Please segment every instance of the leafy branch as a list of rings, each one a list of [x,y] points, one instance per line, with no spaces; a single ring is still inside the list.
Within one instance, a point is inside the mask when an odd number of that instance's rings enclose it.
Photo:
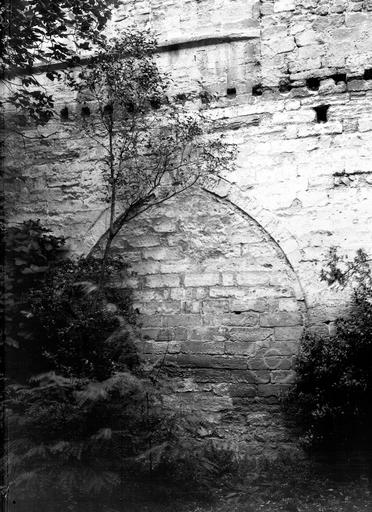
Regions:
[[[112,13],[112,9],[117,5],[117,0],[61,0],[57,2],[50,0],[4,0],[0,6],[0,80],[9,90],[8,101],[17,108],[27,112],[36,123],[42,125],[48,122],[54,113],[54,100],[52,95],[48,94],[38,76],[38,66],[42,65],[48,79],[52,81],[61,80],[65,73],[58,71],[56,64],[64,62],[67,68],[75,66],[80,63],[82,55],[101,46],[105,39],[103,30]]]
[[[124,33],[119,39],[107,43],[102,51],[93,57],[76,78],[71,78],[70,86],[80,93],[81,101],[90,104],[94,112],[84,123],[86,133],[104,149],[103,172],[109,206],[109,227],[103,252],[103,263],[100,285],[104,282],[104,266],[113,241],[125,225],[136,217],[197,185],[204,185],[234,168],[236,146],[226,143],[222,135],[212,134],[212,125],[201,111],[189,110],[168,96],[169,79],[159,71],[155,60],[156,42],[150,34],[132,30]]]

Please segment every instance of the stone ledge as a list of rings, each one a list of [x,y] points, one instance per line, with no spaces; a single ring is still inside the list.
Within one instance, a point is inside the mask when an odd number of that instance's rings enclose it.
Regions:
[[[160,52],[177,51],[181,49],[191,48],[229,43],[233,42],[246,41],[260,38],[260,27],[250,27],[243,32],[219,34],[220,35],[205,35],[201,37],[192,37],[188,39],[175,39],[164,41],[159,43],[158,51]]]

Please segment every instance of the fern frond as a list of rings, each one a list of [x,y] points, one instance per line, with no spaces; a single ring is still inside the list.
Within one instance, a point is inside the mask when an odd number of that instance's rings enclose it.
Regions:
[[[91,439],[94,440],[111,440],[113,432],[111,428],[102,428],[95,434],[91,436]]]

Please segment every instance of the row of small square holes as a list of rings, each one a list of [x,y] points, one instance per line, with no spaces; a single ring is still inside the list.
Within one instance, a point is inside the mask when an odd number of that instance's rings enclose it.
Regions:
[[[317,114],[317,122],[327,122],[327,111],[329,106],[324,106],[314,107]],[[321,79],[318,77],[313,77],[306,80],[306,85],[309,90],[316,91],[319,89]],[[347,81],[347,75],[343,73],[337,73],[326,78],[332,78],[336,84]],[[263,92],[262,84],[258,84],[252,87],[252,96],[261,96]],[[61,120],[67,121],[69,116],[68,109],[69,108],[65,107],[60,111]],[[279,87],[281,92],[287,92],[291,90],[291,84],[282,82]],[[227,97],[236,97],[237,92],[235,87],[229,87],[226,91]],[[368,69],[364,71],[363,79],[368,80],[372,80],[372,69]],[[90,114],[90,110],[88,106],[83,106],[81,110],[81,115],[87,118]]]
[[[330,105],[324,105],[316,107],[314,109],[317,115],[317,122],[326,122],[327,120],[327,113],[329,106]],[[61,110],[60,114],[61,116],[61,120],[66,121],[68,120],[69,116],[67,107],[65,107]],[[83,106],[81,112],[82,116],[86,117],[90,115],[90,111],[89,107],[85,106]],[[235,93],[231,93],[228,95],[236,94],[236,92]]]
[[[329,105],[319,105],[321,106],[314,107],[314,109],[316,113],[316,119],[318,123],[322,123],[327,122],[327,112],[328,114]],[[227,96],[232,97],[232,96],[236,96],[236,89],[234,88],[228,88],[227,91]],[[257,87],[252,89],[252,94],[255,95],[262,95],[262,89],[258,92],[257,88],[262,86],[254,86]]]
[[[306,85],[309,90],[315,91],[319,89],[321,78],[317,77],[313,77],[306,80]],[[343,82],[347,82],[347,75],[344,73],[339,73],[323,78],[330,78],[334,80],[336,84]],[[263,92],[262,84],[257,84],[252,87],[252,96],[261,96]],[[292,87],[289,82],[284,80],[279,84],[279,88],[281,92],[286,92],[290,91]],[[366,69],[364,72],[363,79],[366,80],[372,80],[372,69]],[[236,87],[231,87],[227,89],[226,93],[228,97],[232,97],[236,96]]]

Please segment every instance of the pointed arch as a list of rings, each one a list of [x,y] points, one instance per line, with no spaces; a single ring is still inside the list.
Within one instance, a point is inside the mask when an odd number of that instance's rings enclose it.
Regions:
[[[205,190],[214,196],[229,203],[256,223],[270,238],[280,251],[295,275],[297,280],[296,295],[297,299],[303,301],[307,310],[306,297],[298,274],[298,270],[301,259],[301,252],[296,238],[283,226],[281,221],[271,212],[261,206],[255,197],[251,194],[243,193],[241,189],[235,184],[231,183],[226,180],[221,179],[210,187],[206,187]]]
[[[301,259],[301,252],[297,240],[274,214],[261,206],[258,200],[251,194],[243,193],[239,186],[221,178],[220,180],[204,188],[204,190],[216,198],[229,204],[245,215],[258,225],[270,238],[277,247],[296,277],[297,285],[295,291],[297,300],[302,301],[307,311],[306,297],[298,274],[298,270]],[[102,238],[107,232],[109,224],[109,211],[108,209],[100,213],[100,214],[91,225],[85,235],[85,253],[88,254],[97,246]]]

